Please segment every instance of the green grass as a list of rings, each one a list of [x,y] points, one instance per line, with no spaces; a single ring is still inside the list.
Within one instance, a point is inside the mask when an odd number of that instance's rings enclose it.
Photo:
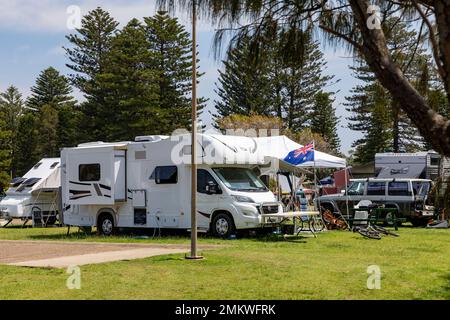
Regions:
[[[231,241],[201,238],[199,244],[224,244],[224,247],[203,252],[206,259],[202,261],[186,261],[181,254],[87,266],[81,267],[82,277],[82,290],[67,290],[66,285],[67,275],[64,270],[35,269],[6,266],[0,266],[0,299],[450,299],[450,230],[433,230],[400,228],[400,238],[384,238],[380,241],[363,239],[357,234],[349,232],[329,232],[320,234],[318,238],[306,238],[293,242],[270,238],[250,238]],[[65,236],[66,229],[0,229],[0,239],[131,242],[158,243],[189,243],[188,237],[167,237],[160,239],[134,239],[129,236],[108,238],[80,235]],[[382,277],[380,290],[367,290],[367,267],[374,264],[381,267]]]

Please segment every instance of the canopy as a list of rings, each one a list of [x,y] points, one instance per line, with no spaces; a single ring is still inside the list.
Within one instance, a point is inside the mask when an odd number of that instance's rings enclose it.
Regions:
[[[209,143],[220,142],[220,145],[215,145],[214,149],[224,149],[220,152],[216,152],[216,156],[220,153],[221,157],[228,156],[230,152],[239,158],[247,159],[247,163],[263,164],[265,158],[271,161],[274,159],[279,161],[279,169],[289,171],[293,171],[308,168],[346,168],[346,160],[335,156],[330,155],[320,151],[314,150],[314,160],[305,162],[297,165],[294,165],[284,160],[291,152],[304,147],[285,136],[259,137],[256,138],[241,136],[211,135],[202,135],[203,142],[209,141]],[[250,157],[252,161],[248,162]]]
[[[284,160],[290,152],[304,147],[285,136],[275,136],[273,137],[263,137],[255,138],[258,147],[258,151],[262,153],[265,156],[272,157],[286,163]],[[314,150],[314,161],[308,161],[295,166],[301,168],[346,168],[346,160],[320,151]]]

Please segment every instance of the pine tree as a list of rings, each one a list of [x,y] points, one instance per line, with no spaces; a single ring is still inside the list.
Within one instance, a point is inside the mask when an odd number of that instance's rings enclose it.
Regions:
[[[357,149],[354,155],[356,163],[366,163],[374,160],[375,153],[387,151],[389,145],[392,145],[392,127],[389,95],[375,79],[374,75],[369,71],[368,67],[363,65],[358,67],[353,67],[355,77],[364,83],[356,86],[351,90],[352,96],[346,97],[347,102],[344,104],[346,108],[352,115],[347,118],[349,121],[348,127],[352,130],[361,132],[363,137],[355,141],[352,146]]]
[[[223,63],[224,66],[223,71],[219,69],[219,77],[216,92],[220,99],[214,103],[218,114],[218,118],[225,117],[235,114],[248,115],[252,114],[269,115],[273,115],[275,107],[270,104],[270,94],[272,85],[270,74],[270,65],[268,61],[267,51],[260,52],[257,58],[251,48],[251,39],[243,39],[237,45],[229,50],[227,54],[227,58]]]
[[[71,95],[72,90],[67,79],[63,76],[53,67],[49,67],[41,72],[38,77],[35,85],[31,89],[32,94],[27,101],[28,106],[39,110],[44,105],[51,105],[57,109],[62,106],[75,104],[74,99]]]
[[[81,130],[84,134],[84,139],[89,140],[101,140],[105,139],[105,124],[111,123],[110,119],[103,117],[112,114],[107,112],[109,108],[105,101],[105,93],[103,89],[99,84],[97,78],[97,74],[103,74],[108,64],[108,56],[111,46],[111,42],[117,31],[118,23],[111,17],[109,13],[98,7],[98,8],[88,13],[82,20],[81,28],[77,30],[78,34],[73,34],[66,36],[72,47],[65,48],[66,54],[70,61],[70,63],[66,65],[76,73],[70,76],[72,82],[85,96],[87,101],[82,104],[83,118]]]
[[[413,152],[418,151],[426,147],[423,140],[418,131],[412,124],[408,117],[402,112],[397,102],[393,100],[387,90],[383,88],[366,64],[358,62],[360,64],[352,68],[356,78],[363,83],[353,87],[352,96],[347,98],[346,108],[352,114],[349,118],[349,128],[363,133],[363,138],[356,141],[353,145],[356,149],[355,157],[358,162],[366,162],[373,161],[375,153],[387,151],[400,152]],[[420,39],[419,46],[416,45],[417,34],[416,30],[408,30],[406,25],[392,19],[385,22],[385,26],[387,30],[388,42],[393,59],[402,66],[405,74],[421,94],[434,100],[436,107],[440,104],[438,96],[434,91],[430,89],[435,81],[435,72],[429,61],[432,61],[423,47],[424,39]]]
[[[170,134],[175,130],[181,128],[189,129],[191,122],[191,117],[190,113],[191,107],[192,77],[192,42],[189,34],[176,18],[171,18],[166,12],[158,12],[155,16],[144,18],[145,24],[145,29],[149,50],[152,55],[152,68],[158,77],[157,86],[158,99],[157,99],[159,118],[158,116],[159,125],[152,128],[153,133]],[[198,101],[198,107],[199,115],[204,107],[205,99],[201,98]],[[198,79],[202,75],[197,72]]]
[[[28,110],[20,117],[18,125],[18,134],[15,139],[16,153],[14,160],[14,165],[16,169],[16,173],[15,176],[23,176],[33,165],[37,163],[41,158],[36,149],[38,144],[38,130],[39,125],[36,112]]]
[[[19,126],[19,120],[24,110],[24,104],[22,96],[16,87],[11,86],[5,90],[7,91],[0,93],[0,119],[3,123],[3,127],[2,131],[7,132],[7,134],[3,134],[3,140],[2,145],[7,149],[10,154],[10,159],[9,163],[10,167],[8,170],[9,174],[8,175],[12,174],[14,176],[16,175],[17,169],[15,165],[18,152],[15,141],[20,133]]]
[[[162,128],[158,128],[159,113],[158,76],[157,72],[153,69],[153,61],[154,53],[148,50],[148,44],[144,28],[137,19],[132,19],[117,35],[111,42],[111,50],[108,56],[108,64],[104,73],[97,75],[98,82],[105,92],[105,103],[111,107],[100,116],[111,121],[104,129],[106,138],[111,141],[122,140],[133,140],[136,136],[156,133]]]
[[[314,103],[311,114],[311,128],[312,132],[320,134],[329,144],[337,153],[340,146],[340,140],[337,133],[337,128],[339,120],[333,107],[333,100],[330,93],[323,92],[321,91],[315,95]]]
[[[215,103],[219,118],[233,114],[242,114],[247,115],[253,113],[265,115],[274,115],[283,119],[283,126],[294,132],[298,132],[310,126],[315,95],[329,85],[333,77],[324,74],[326,64],[317,42],[313,41],[310,31],[293,30],[286,30],[275,27],[256,40],[250,37],[242,39],[228,51],[226,60],[223,61],[224,69],[220,71],[216,92],[220,98]],[[301,58],[296,55],[287,55],[285,50],[287,46],[295,47]]]
[[[34,151],[42,157],[59,157],[59,148],[66,147],[74,146],[79,138],[78,125],[79,127],[79,112],[75,106],[76,102],[71,95],[72,89],[69,84],[68,80],[55,69],[51,67],[41,72],[31,90],[32,94],[27,102],[28,107],[36,111],[37,123],[36,133],[38,137],[38,141]]]
[[[314,41],[310,32],[306,31],[291,30],[281,35],[279,47],[282,50],[291,43],[297,43],[298,51],[302,53],[300,60],[297,55],[284,57],[284,66],[282,69],[284,73],[283,79],[283,85],[286,89],[285,100],[284,115],[286,126],[293,131],[300,131],[306,128],[311,124],[313,107],[316,93],[322,91],[329,85],[334,76],[323,74],[326,69],[326,64],[323,53],[320,51],[318,42]],[[276,68],[279,66],[275,65],[272,67]]]
[[[7,126],[4,120],[3,121],[4,115],[0,110],[0,194],[7,189],[8,183],[10,179],[11,171],[10,173],[11,165],[11,161],[12,159],[11,154],[12,152],[10,144],[11,136],[11,131],[7,130]]]
[[[42,158],[47,157],[45,158],[59,157],[58,138],[58,129],[59,125],[58,118],[58,111],[51,105],[43,105],[37,119],[38,127],[37,131],[38,137],[38,143],[36,147],[36,151],[38,155]]]

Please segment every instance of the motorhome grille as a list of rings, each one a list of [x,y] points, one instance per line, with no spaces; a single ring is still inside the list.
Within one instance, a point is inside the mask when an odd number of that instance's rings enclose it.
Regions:
[[[263,205],[262,208],[263,213],[266,214],[278,213],[279,208],[278,204],[273,204],[269,205]]]

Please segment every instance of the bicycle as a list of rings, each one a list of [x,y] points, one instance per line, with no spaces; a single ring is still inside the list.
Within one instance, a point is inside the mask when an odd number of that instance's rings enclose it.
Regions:
[[[320,216],[314,216],[316,215],[312,216],[301,216],[299,220],[300,225],[298,229],[297,230],[297,235],[301,233],[299,232],[306,231],[310,231],[314,233],[317,233],[323,231],[326,227],[326,226],[323,220]]]
[[[368,223],[368,225],[363,227],[361,226],[357,226],[353,227],[353,232],[357,232],[364,237],[371,239],[380,240],[382,239],[381,235],[399,237],[399,235],[382,227],[378,226],[374,224]]]

